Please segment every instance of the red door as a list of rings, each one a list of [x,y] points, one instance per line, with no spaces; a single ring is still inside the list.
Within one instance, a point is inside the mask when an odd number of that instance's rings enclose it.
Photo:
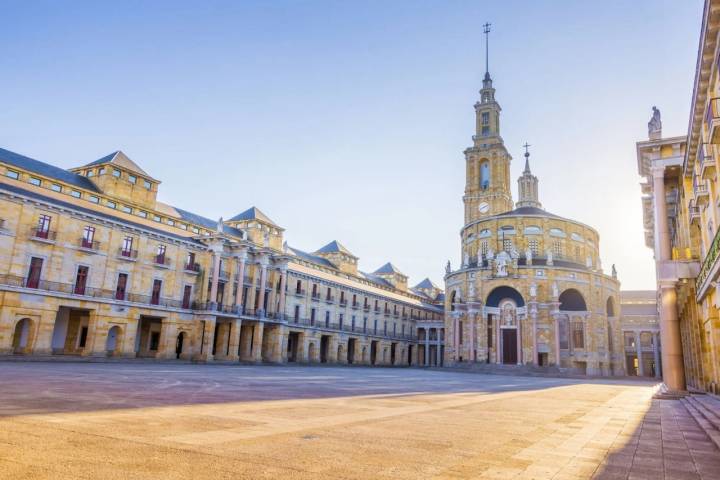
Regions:
[[[26,286],[29,288],[38,288],[39,286],[40,277],[43,263],[43,259],[41,258],[33,257],[31,260]]]

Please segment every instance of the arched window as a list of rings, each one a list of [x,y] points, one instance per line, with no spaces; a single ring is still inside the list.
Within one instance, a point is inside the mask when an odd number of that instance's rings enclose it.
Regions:
[[[488,296],[485,304],[490,307],[498,307],[502,303],[508,300],[512,300],[517,307],[523,307],[525,304],[523,297],[518,291],[511,287],[507,286],[499,286],[492,290]]]
[[[480,166],[480,188],[484,190],[488,189],[490,184],[490,176],[489,161],[483,161]]]
[[[614,317],[615,315],[615,304],[614,300],[612,296],[611,296],[607,298],[606,307],[606,313],[608,317]]]
[[[560,311],[587,311],[586,303],[582,295],[578,290],[572,288],[566,290],[561,294],[559,298],[560,306]]]

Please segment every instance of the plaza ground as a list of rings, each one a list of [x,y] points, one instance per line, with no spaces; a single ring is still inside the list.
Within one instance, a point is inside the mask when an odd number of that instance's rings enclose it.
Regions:
[[[720,452],[698,427],[679,401],[651,400],[655,384],[628,380],[583,380],[491,375],[412,369],[333,367],[194,365],[189,364],[0,362],[0,478],[95,479],[265,478],[314,479],[536,478],[541,479],[614,478],[720,478]]]

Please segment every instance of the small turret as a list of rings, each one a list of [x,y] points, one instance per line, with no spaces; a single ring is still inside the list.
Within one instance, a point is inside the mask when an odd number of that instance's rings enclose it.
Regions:
[[[529,162],[529,157],[530,155],[528,149],[530,145],[526,143],[524,146],[526,151],[524,155],[526,160],[524,170],[522,176],[518,178],[518,182],[519,198],[516,204],[517,208],[524,207],[529,207],[542,208],[541,204],[538,199],[538,178],[531,173]]]

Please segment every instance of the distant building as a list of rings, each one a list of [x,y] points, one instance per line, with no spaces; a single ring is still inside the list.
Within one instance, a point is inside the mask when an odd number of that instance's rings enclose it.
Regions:
[[[624,290],[620,292],[621,316],[621,327],[623,334],[623,341],[626,363],[626,371],[628,375],[655,377],[661,377],[661,364],[660,360],[661,352],[659,338],[660,334],[658,319],[657,292],[653,290],[633,291]]]

